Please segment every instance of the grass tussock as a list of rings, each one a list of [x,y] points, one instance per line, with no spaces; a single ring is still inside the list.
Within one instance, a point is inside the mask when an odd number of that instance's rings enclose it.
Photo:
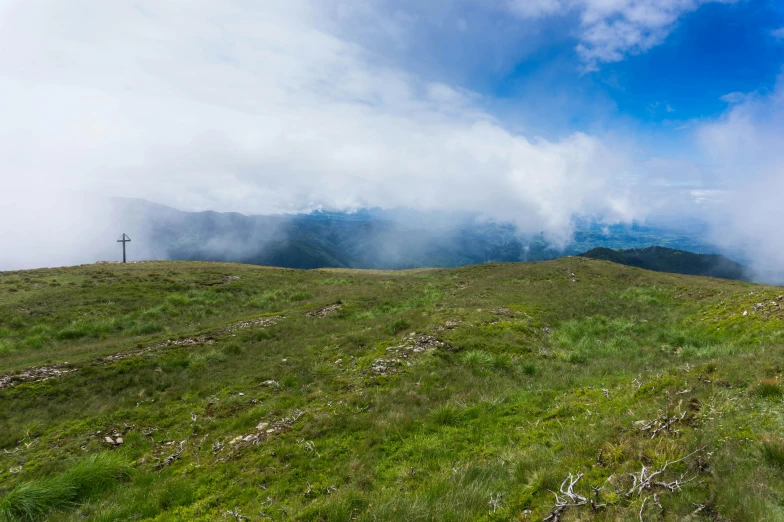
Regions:
[[[19,484],[0,500],[0,519],[10,522],[40,520],[57,510],[74,506],[107,490],[130,477],[130,465],[122,457],[109,453],[98,453],[88,457],[58,476]]]
[[[781,399],[784,395],[784,391],[778,378],[765,378],[758,382],[754,389],[755,394],[760,397],[771,400]]]
[[[767,463],[781,471],[784,471],[784,440],[779,436],[767,436],[762,438],[761,443],[762,455]]]

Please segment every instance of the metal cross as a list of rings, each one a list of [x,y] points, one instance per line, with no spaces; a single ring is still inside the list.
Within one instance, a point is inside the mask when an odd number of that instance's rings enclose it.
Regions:
[[[122,242],[123,244],[123,263],[126,263],[126,243],[131,241],[131,240],[124,232],[120,240],[117,240],[117,242]]]

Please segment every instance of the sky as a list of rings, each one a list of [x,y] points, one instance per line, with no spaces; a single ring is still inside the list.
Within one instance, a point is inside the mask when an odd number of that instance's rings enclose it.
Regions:
[[[720,247],[740,249],[755,267],[773,271],[784,265],[784,205],[784,3],[777,0],[225,0],[199,0],[0,0],[0,238],[0,268],[64,264],[79,258],[84,245],[111,232],[105,207],[90,204],[98,198],[121,196],[143,198],[184,210],[234,211],[252,214],[307,212],[314,209],[349,210],[371,207],[474,212],[486,219],[513,222],[522,233],[543,233],[557,245],[568,242],[579,219],[611,223],[697,220],[710,224],[711,238]]]

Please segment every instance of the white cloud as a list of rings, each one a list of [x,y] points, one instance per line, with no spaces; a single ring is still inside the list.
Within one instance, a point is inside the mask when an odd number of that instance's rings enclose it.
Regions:
[[[579,41],[576,49],[582,60],[587,71],[597,70],[599,64],[622,61],[627,55],[643,53],[664,41],[681,17],[697,9],[704,4],[717,2],[730,4],[733,0],[511,0],[509,6],[510,11],[525,19],[537,18],[556,15],[564,15],[574,12],[579,14],[580,24],[577,34]]]
[[[45,228],[24,225],[35,212],[39,223],[69,219],[35,203],[42,186],[54,192],[73,191],[100,195],[142,197],[186,209],[232,210],[250,213],[291,212],[323,207],[346,209],[368,206],[466,210],[517,223],[524,231],[543,231],[559,242],[568,239],[575,215],[607,216],[612,219],[630,219],[639,209],[631,203],[636,181],[626,175],[630,164],[619,146],[579,132],[552,142],[509,132],[483,111],[480,96],[454,86],[425,81],[342,37],[338,26],[325,30],[323,3],[303,0],[255,2],[249,0],[176,2],[172,1],[25,0],[14,3],[0,20],[0,48],[16,50],[0,55],[0,175],[6,199],[12,193],[17,204],[2,206],[0,232],[9,247],[45,234]]]
[[[705,159],[714,174],[713,185],[726,189],[721,205],[717,206],[711,217],[714,223],[714,239],[728,246],[742,249],[758,270],[784,284],[784,236],[784,208],[781,204],[781,197],[784,192],[784,150],[781,145],[784,141],[784,76],[781,76],[774,90],[767,94],[752,93],[741,97],[720,119],[701,125],[697,135]]]
[[[744,93],[738,92],[731,92],[720,97],[721,100],[727,103],[731,104],[735,104],[740,103],[746,100],[748,96]]]
[[[772,36],[773,36],[778,39],[784,39],[784,26],[780,28],[775,30],[771,32]]]

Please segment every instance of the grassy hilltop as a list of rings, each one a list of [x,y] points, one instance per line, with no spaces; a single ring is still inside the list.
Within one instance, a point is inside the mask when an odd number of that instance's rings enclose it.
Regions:
[[[0,520],[484,520],[694,520],[735,521],[784,520],[784,387],[784,289],[721,280],[650,272],[581,257],[539,263],[483,265],[454,269],[395,272],[339,270],[300,271],[231,264],[172,262],[88,266],[0,273]]]

